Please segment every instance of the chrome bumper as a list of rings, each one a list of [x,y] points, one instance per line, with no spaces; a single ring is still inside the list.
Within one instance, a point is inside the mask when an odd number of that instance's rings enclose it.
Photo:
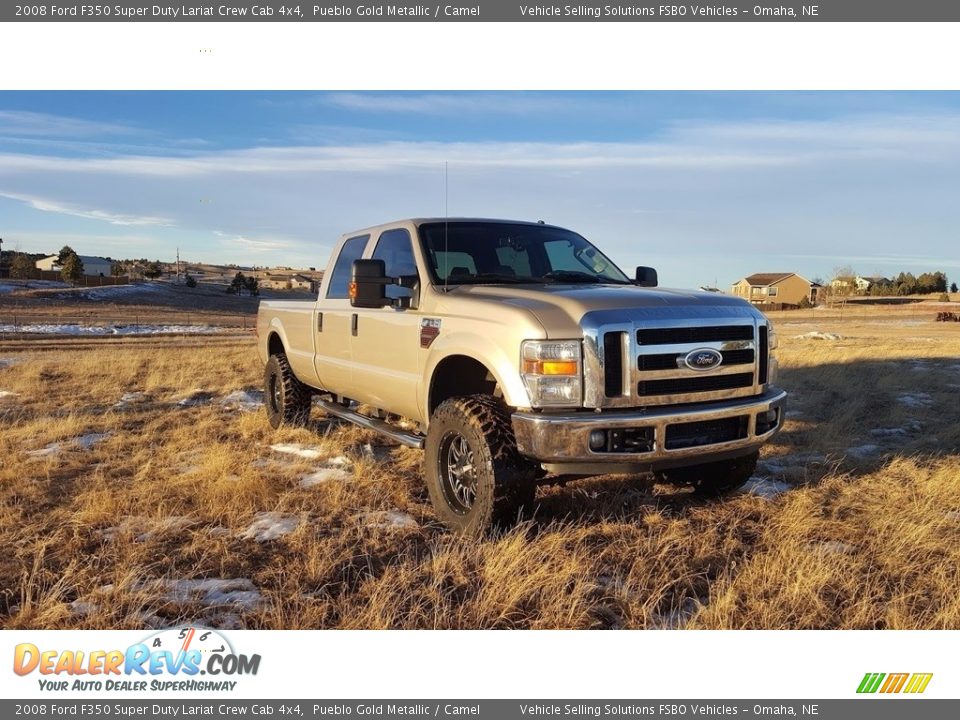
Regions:
[[[769,386],[761,395],[748,398],[664,407],[655,407],[624,411],[579,412],[560,415],[524,412],[513,413],[512,420],[519,450],[523,455],[539,460],[548,471],[563,474],[629,473],[649,471],[700,464],[749,454],[775,435],[782,425],[787,392]],[[727,441],[668,449],[666,443],[668,427],[685,423],[696,423],[746,416],[746,428],[743,437]],[[595,430],[632,430],[652,427],[652,442],[649,450],[633,452],[593,451],[590,445],[590,433]],[[757,435],[757,416],[776,410],[776,421],[772,428]]]

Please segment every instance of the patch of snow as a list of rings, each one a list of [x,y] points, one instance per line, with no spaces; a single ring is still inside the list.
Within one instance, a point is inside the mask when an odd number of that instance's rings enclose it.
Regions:
[[[186,604],[196,602],[208,607],[233,606],[242,609],[253,610],[263,603],[263,597],[251,580],[244,578],[211,578],[207,579],[160,579],[150,582],[142,582],[137,589],[150,592],[168,602],[179,604]]]
[[[13,397],[17,397],[19,393],[11,392],[13,391],[0,390],[0,399],[8,398]]]
[[[104,433],[90,433],[61,442],[54,442],[41,449],[26,452],[27,456],[33,459],[41,459],[57,455],[62,451],[72,446],[76,446],[84,450],[90,450],[97,444],[110,437],[112,433],[108,432]]]
[[[787,410],[784,416],[788,419],[802,419],[806,417],[805,413],[799,410]]]
[[[227,328],[206,325],[83,325],[75,323],[59,324],[36,323],[19,325],[6,324],[0,325],[0,333],[43,334],[86,336],[120,335],[125,336],[171,334],[213,334],[224,332]]]
[[[764,472],[773,475],[782,476],[802,472],[810,465],[818,465],[826,462],[826,458],[823,454],[812,451],[800,452],[762,459],[758,464],[758,468]]]
[[[348,480],[352,477],[350,473],[340,468],[334,467],[324,467],[313,472],[302,476],[299,483],[300,487],[307,488],[330,482],[343,482]]]
[[[61,281],[41,280],[29,280],[29,281],[17,283],[0,283],[0,294],[13,292],[21,290],[40,289],[63,289],[71,287],[66,283]]]
[[[276,512],[261,512],[256,514],[254,521],[240,537],[247,539],[252,539],[261,543],[275,540],[291,533],[297,529],[301,523],[300,518]]]
[[[244,411],[252,411],[260,409],[263,405],[263,392],[255,390],[238,390],[228,394],[220,400],[220,404],[229,409],[236,409]]]
[[[75,600],[69,604],[70,610],[75,614],[81,616],[86,616],[95,613],[100,607],[95,603],[79,600]]]
[[[0,369],[8,368],[21,362],[18,359],[8,358],[0,358]]]
[[[925,392],[914,392],[912,393],[902,393],[897,396],[897,401],[908,407],[919,408],[925,408],[932,405],[933,400],[930,394]]]
[[[395,510],[387,511],[374,511],[363,514],[361,518],[364,524],[369,527],[373,528],[394,530],[401,529],[415,529],[419,527],[418,523],[410,514]]]
[[[317,459],[323,456],[319,447],[313,446],[308,446],[297,443],[281,443],[268,446],[275,452],[294,455],[306,459]]]
[[[109,432],[104,433],[89,433],[74,439],[74,442],[80,447],[85,450],[90,450],[97,444],[109,438],[113,434]]]
[[[902,427],[875,428],[870,430],[870,434],[877,437],[902,437],[912,433],[921,431],[923,427],[923,423],[914,419],[909,419]]]
[[[213,398],[213,394],[202,389],[197,388],[188,395],[177,401],[177,405],[181,407],[190,407],[208,404]]]
[[[186,516],[171,516],[159,519],[140,516],[127,516],[122,519],[118,525],[100,530],[99,534],[105,541],[114,541],[118,535],[128,533],[136,533],[136,542],[146,542],[165,533],[178,532],[197,523],[197,520]]]
[[[810,339],[832,341],[837,341],[845,338],[837,333],[831,333],[815,331],[812,331],[807,333],[799,335],[793,337],[793,339]]]
[[[26,452],[26,455],[32,459],[42,459],[52,457],[58,455],[63,448],[61,443],[54,442],[41,449]]]
[[[753,476],[741,487],[741,492],[768,499],[772,499],[783,493],[793,489],[793,486],[784,482],[767,478]]]
[[[150,400],[150,396],[143,392],[132,392],[124,393],[118,402],[113,405],[113,408],[117,410],[122,410],[126,409],[132,405],[144,404]]]
[[[110,299],[120,296],[145,292],[150,293],[159,291],[161,286],[150,283],[144,283],[142,284],[134,284],[112,285],[80,290],[76,293],[93,300]]]
[[[948,520],[960,522],[960,511],[950,511],[945,516]]]
[[[859,459],[865,459],[876,455],[880,450],[880,446],[868,443],[861,445],[852,447],[847,449],[846,454]]]

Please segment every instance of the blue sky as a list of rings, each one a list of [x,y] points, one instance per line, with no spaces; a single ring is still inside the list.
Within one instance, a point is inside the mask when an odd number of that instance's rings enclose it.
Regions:
[[[177,249],[190,260],[258,265],[324,266],[334,239],[344,231],[401,217],[443,214],[443,165],[448,162],[450,215],[541,219],[578,230],[629,270],[638,263],[658,267],[662,284],[683,287],[717,283],[722,287],[751,272],[791,271],[825,279],[840,264],[869,275],[940,269],[960,280],[960,93],[678,92],[434,92],[0,92],[0,233],[6,249],[51,253],[67,242],[82,254],[172,259]]]

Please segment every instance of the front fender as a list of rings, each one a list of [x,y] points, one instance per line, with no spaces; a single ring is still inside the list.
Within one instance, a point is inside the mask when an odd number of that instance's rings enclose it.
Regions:
[[[436,369],[443,360],[449,357],[459,355],[469,357],[484,365],[494,377],[503,393],[505,402],[510,406],[525,408],[530,407],[530,400],[519,372],[519,346],[516,350],[516,356],[512,356],[502,348],[492,344],[490,338],[467,332],[454,332],[437,338],[431,346],[423,374],[425,384],[424,391],[421,395],[421,412],[423,417],[428,418],[429,410],[429,392]]]

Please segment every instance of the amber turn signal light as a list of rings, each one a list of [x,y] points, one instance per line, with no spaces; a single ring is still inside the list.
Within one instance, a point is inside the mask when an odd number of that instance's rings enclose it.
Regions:
[[[523,361],[523,372],[527,374],[548,375],[577,375],[579,370],[578,362],[574,361],[558,360],[532,360],[528,359]]]

